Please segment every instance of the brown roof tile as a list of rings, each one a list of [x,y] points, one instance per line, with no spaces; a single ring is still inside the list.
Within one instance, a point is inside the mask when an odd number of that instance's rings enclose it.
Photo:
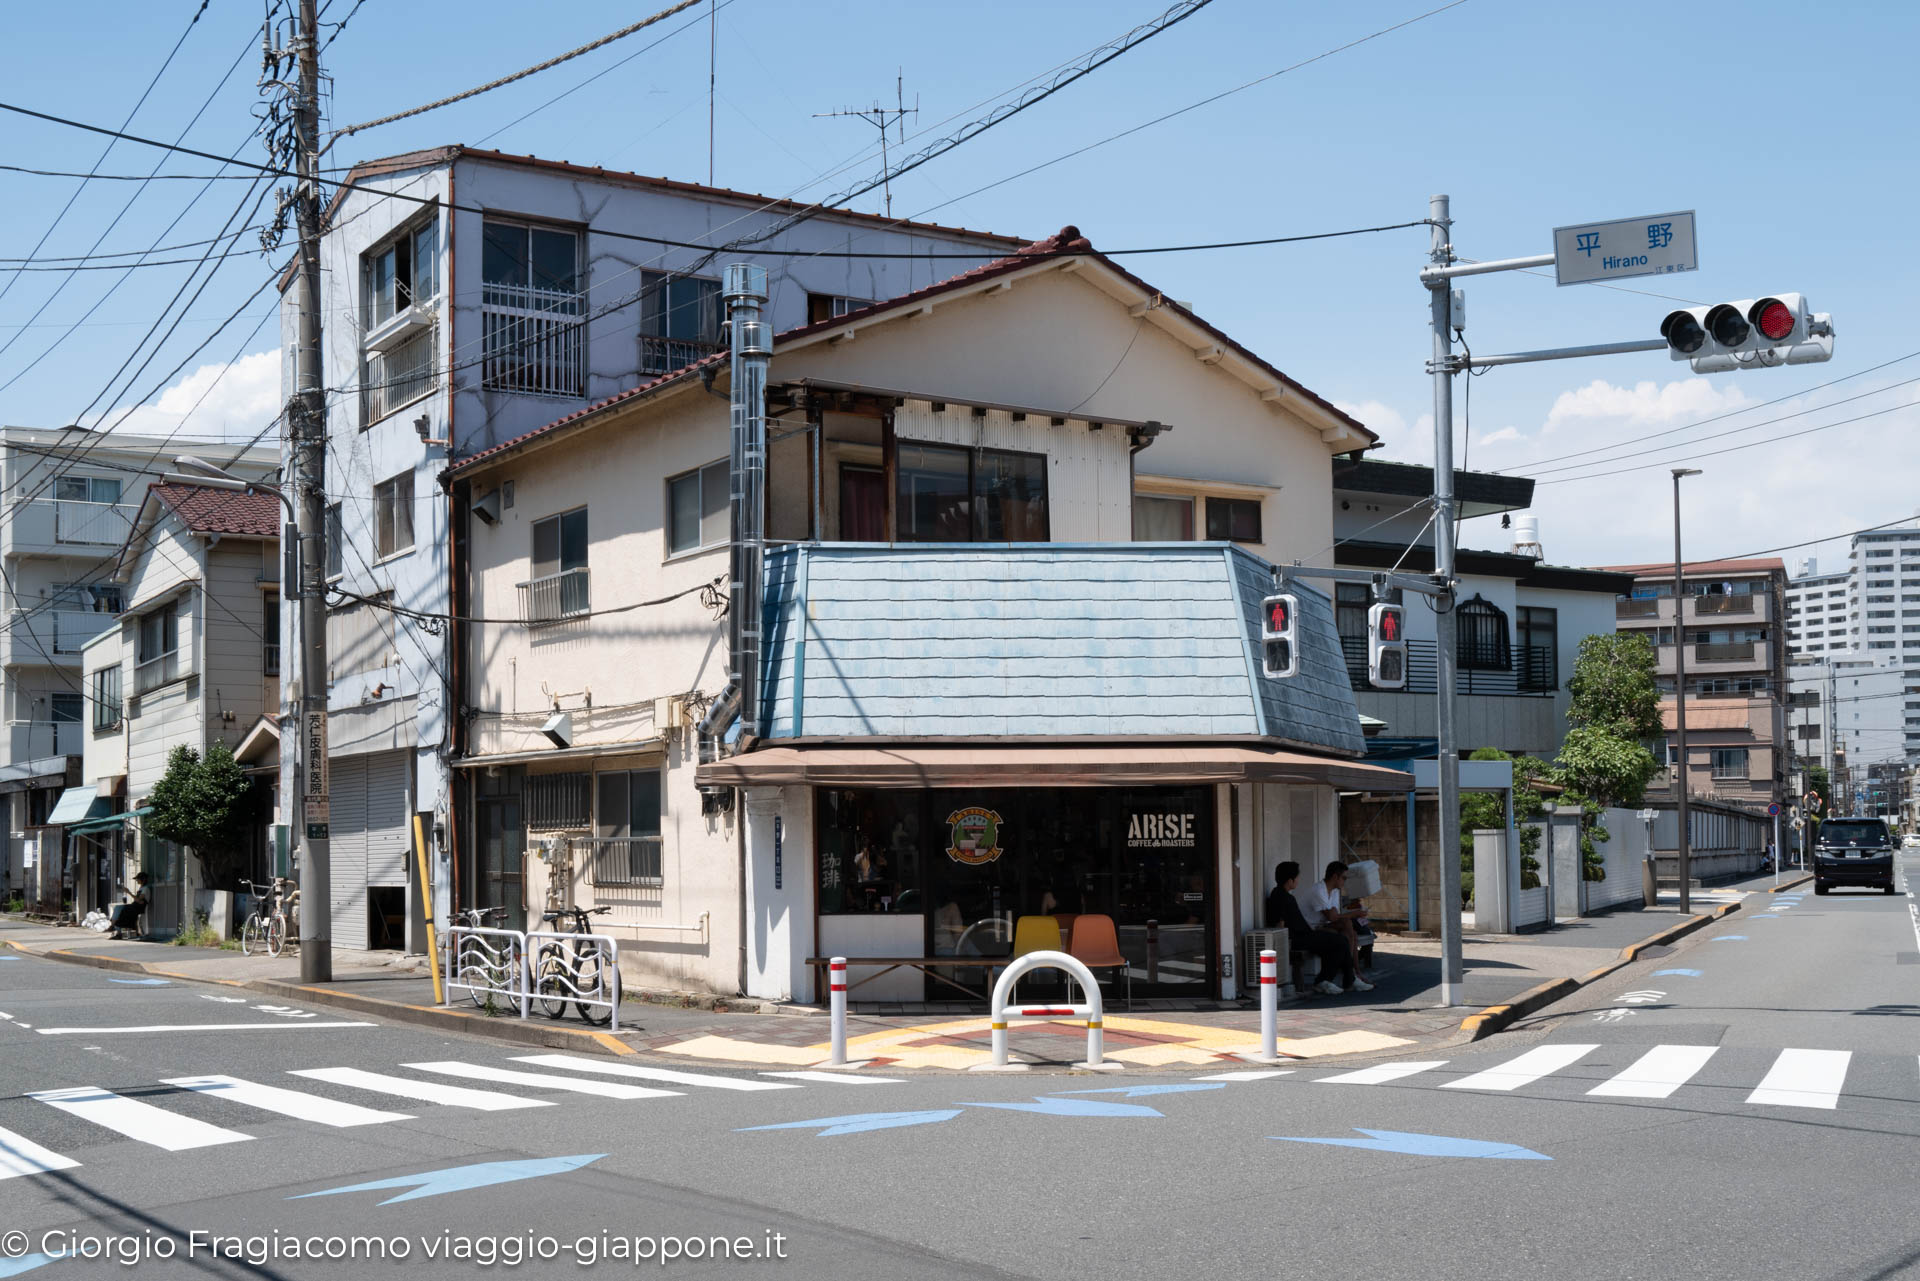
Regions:
[[[157,483],[151,485],[149,492],[175,514],[194,532],[269,537],[277,537],[280,533],[282,509],[280,501],[271,494],[261,492],[247,493],[194,485]]]

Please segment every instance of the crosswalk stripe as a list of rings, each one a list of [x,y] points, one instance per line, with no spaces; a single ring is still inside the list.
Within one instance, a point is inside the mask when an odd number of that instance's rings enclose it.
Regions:
[[[91,1086],[28,1093],[30,1097],[132,1139],[172,1152],[251,1140],[252,1136],[202,1122]]]
[[[1456,1081],[1442,1083],[1441,1088],[1510,1091],[1531,1083],[1572,1064],[1597,1048],[1595,1044],[1552,1044],[1536,1047],[1497,1067],[1482,1071]]]
[[[460,1077],[595,1095],[600,1097],[626,1100],[647,1098],[682,1097],[682,1092],[587,1079],[550,1073],[539,1073],[453,1061],[437,1061],[405,1064],[410,1069]]]
[[[785,1082],[749,1080],[638,1066],[609,1060],[601,1061],[565,1054],[515,1056],[516,1061],[542,1066],[622,1076],[680,1084],[744,1091],[802,1088]]]
[[[1369,1085],[1386,1083],[1445,1065],[1446,1060],[1438,1061],[1396,1062],[1366,1068],[1319,1079],[1319,1083],[1340,1083]]]
[[[1852,1055],[1851,1051],[1820,1050],[1788,1048],[1782,1050],[1759,1086],[1745,1099],[1748,1103],[1828,1109],[1836,1109]]]
[[[13,1132],[0,1129],[0,1179],[17,1177],[76,1167],[81,1163],[36,1144]]]
[[[408,1114],[382,1111],[315,1095],[224,1075],[201,1076],[165,1079],[162,1083],[224,1099],[269,1112],[336,1128],[345,1128],[412,1119]]]
[[[291,1074],[336,1084],[428,1102],[487,1111],[500,1111],[524,1108],[551,1106],[551,1100],[528,1099],[496,1092],[414,1080],[347,1067],[292,1070]]]
[[[789,1079],[849,1085],[867,1085],[887,1083],[901,1083],[902,1079],[853,1075],[841,1072],[821,1071],[765,1071],[761,1075]]]
[[[1587,1091],[1589,1096],[1659,1099],[1668,1098],[1698,1072],[1716,1052],[1717,1046],[1663,1045],[1653,1047],[1628,1067],[1607,1081]]]

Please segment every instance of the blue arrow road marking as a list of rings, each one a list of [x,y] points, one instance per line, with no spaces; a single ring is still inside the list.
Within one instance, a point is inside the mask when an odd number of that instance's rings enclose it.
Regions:
[[[1357,1132],[1371,1136],[1367,1139],[1271,1136],[1274,1140],[1367,1149],[1421,1156],[1504,1159],[1548,1160],[1552,1158],[1517,1145],[1414,1133],[1359,1128]]]
[[[1148,1106],[1079,1098],[1051,1097],[1037,1099],[1029,1103],[970,1102],[963,1105],[1059,1116],[1096,1117],[1163,1117],[1162,1113]]]
[[[1779,913],[1759,913],[1747,919],[1753,920],[1766,919],[1780,919]]]
[[[111,978],[109,982],[117,984],[151,986],[170,985],[170,980],[158,978],[128,979]]]
[[[1063,1096],[1084,1095],[1117,1094],[1126,1097],[1135,1097],[1220,1089],[1225,1088],[1223,1083],[1184,1083],[1177,1084],[1139,1085],[1061,1092]]]
[[[915,1111],[866,1113],[741,1128],[737,1132],[800,1129],[823,1127],[817,1137],[828,1137],[948,1121],[960,1115],[960,1108]]]
[[[1746,941],[1747,935],[1720,935],[1706,941],[1710,942],[1737,941]]]
[[[1700,970],[1679,968],[1680,969],[1665,969],[1654,971],[1652,976],[1675,976],[1700,977],[1704,973]]]
[[[413,1190],[380,1202],[384,1205],[571,1171],[603,1158],[607,1154],[587,1154],[552,1158],[485,1163],[367,1182],[290,1197],[295,1199],[397,1188],[409,1188]]]
[[[64,1257],[60,1254],[50,1255],[42,1253],[36,1253],[16,1258],[0,1258],[0,1278],[10,1278],[35,1269]]]

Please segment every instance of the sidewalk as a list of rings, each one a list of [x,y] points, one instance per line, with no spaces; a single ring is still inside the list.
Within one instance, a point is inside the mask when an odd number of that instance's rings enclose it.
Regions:
[[[237,952],[108,939],[89,931],[0,918],[0,946],[74,963],[244,988],[272,996],[352,1009],[402,1022],[590,1053],[659,1055],[718,1064],[805,1069],[828,1056],[828,1024],[820,1008],[756,1006],[771,1013],[682,1008],[631,1000],[622,1005],[619,1033],[589,1029],[570,1014],[561,1021],[485,1014],[467,1003],[437,1008],[424,958],[335,950],[333,980],[323,987],[301,985],[297,957],[247,957]],[[1694,916],[1682,917],[1675,901],[1572,921],[1523,935],[1466,935],[1462,1008],[1441,1009],[1438,940],[1385,936],[1376,944],[1373,993],[1290,1000],[1279,1009],[1280,1051],[1298,1059],[1364,1055],[1457,1043],[1488,1035],[1626,962],[1623,953],[1736,909],[1741,892],[1767,889],[1771,880],[1694,895]],[[1259,1010],[1254,1004],[1155,1001],[1151,1010],[1112,1005],[1103,1016],[1106,1057],[1142,1068],[1216,1067],[1258,1050]],[[991,1028],[984,1006],[976,1010],[849,1014],[849,1058],[887,1069],[966,1069],[988,1059]],[[1085,1022],[1022,1023],[1014,1032],[1014,1057],[1038,1065],[1062,1065],[1084,1056]]]

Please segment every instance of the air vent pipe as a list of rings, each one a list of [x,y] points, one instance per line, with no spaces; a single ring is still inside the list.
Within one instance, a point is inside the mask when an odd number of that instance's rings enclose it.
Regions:
[[[723,294],[729,310],[731,395],[730,496],[731,537],[729,605],[729,686],[738,691],[743,737],[757,737],[761,731],[759,677],[764,550],[765,394],[771,342],[761,309],[767,298],[766,268],[738,262],[726,268]]]

